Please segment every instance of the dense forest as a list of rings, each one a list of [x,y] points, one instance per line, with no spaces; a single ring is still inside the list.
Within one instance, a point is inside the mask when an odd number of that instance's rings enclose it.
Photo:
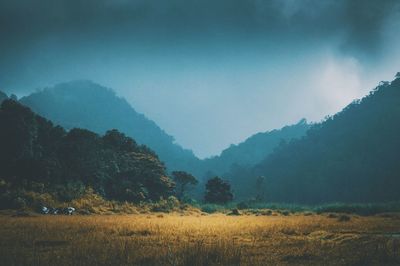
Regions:
[[[256,188],[261,186],[256,182],[262,176],[263,195],[265,200],[277,202],[315,203],[340,201],[344,202],[383,202],[400,200],[400,159],[399,155],[400,143],[400,75],[392,82],[383,82],[366,97],[349,105],[340,112],[321,123],[313,125],[305,137],[282,144],[262,162],[254,167],[234,169],[230,174],[235,189],[243,196],[252,197]]]
[[[125,133],[128,136],[134,139],[140,144],[146,145],[156,152],[160,158],[166,165],[169,171],[178,170],[194,171],[198,165],[199,161],[191,151],[184,149],[175,143],[173,137],[169,135],[156,125],[155,123],[136,111],[126,100],[117,96],[112,90],[89,81],[75,81],[59,84],[53,87],[41,90],[20,99],[21,103],[29,107],[35,112],[57,124],[61,125],[68,130],[75,127],[87,129],[95,132],[99,134],[103,134],[108,130],[113,128]]]
[[[154,123],[138,113],[125,101],[110,90],[90,82],[83,81],[63,84],[30,95],[17,102],[15,97],[8,98],[4,93],[0,93],[0,147],[0,187],[2,194],[1,204],[12,205],[20,190],[46,191],[57,195],[60,200],[70,200],[89,186],[97,193],[108,199],[133,202],[152,201],[175,194],[181,199],[195,196],[202,199],[207,181],[221,175],[229,180],[220,179],[221,187],[215,190],[217,195],[224,186],[229,187],[227,194],[229,199],[242,200],[315,204],[327,202],[384,202],[400,200],[398,190],[400,186],[400,160],[398,154],[400,143],[400,75],[393,82],[383,82],[367,96],[350,104],[340,112],[320,123],[308,124],[304,119],[294,125],[252,136],[242,143],[229,147],[218,156],[201,161],[190,152],[173,143],[173,139],[164,132]],[[169,170],[175,180],[169,179],[169,174],[161,159],[148,147],[137,143],[130,135],[140,135],[141,141],[154,143],[169,162],[169,167],[181,167],[176,171]],[[20,103],[28,105],[68,128],[56,126],[48,120],[36,114]],[[191,195],[185,194],[190,186],[197,187]],[[178,189],[173,191],[176,182]]]
[[[39,193],[51,193],[62,201],[67,201],[77,197],[88,187],[93,188],[98,194],[110,199],[135,202],[153,200],[158,200],[162,197],[166,198],[173,193],[174,184],[167,175],[164,166],[155,153],[145,146],[139,145],[132,139],[115,130],[108,131],[102,136],[88,130],[75,128],[67,131],[42,117],[35,114],[28,108],[13,100],[6,100],[1,104],[0,113],[0,171],[1,207],[18,207],[19,194],[27,190]]]

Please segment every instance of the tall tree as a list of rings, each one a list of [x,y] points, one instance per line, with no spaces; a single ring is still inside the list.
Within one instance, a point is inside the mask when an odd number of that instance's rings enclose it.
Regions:
[[[189,186],[194,186],[198,184],[198,180],[192,175],[186,172],[182,171],[175,171],[173,172],[172,173],[173,179],[176,185],[176,191],[177,197],[181,200],[185,197],[185,193],[186,193]]]
[[[217,176],[207,181],[206,186],[205,197],[205,201],[211,203],[223,204],[233,200],[233,194],[231,190],[231,186],[228,181],[222,179]]]

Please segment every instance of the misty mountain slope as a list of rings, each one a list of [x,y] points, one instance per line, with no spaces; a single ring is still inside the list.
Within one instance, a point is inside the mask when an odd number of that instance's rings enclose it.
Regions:
[[[247,182],[253,182],[255,177],[262,175],[266,177],[266,197],[269,201],[310,203],[331,202],[335,201],[352,202],[396,201],[400,200],[400,98],[400,76],[392,82],[380,85],[366,97],[359,101],[354,102],[345,108],[341,112],[321,123],[313,126],[302,139],[293,141],[288,144],[281,146],[261,163],[249,171],[237,172],[236,176],[247,176]]]
[[[310,126],[305,119],[304,119],[293,125],[284,127],[280,129],[258,133],[250,137],[243,142],[236,145],[232,145],[226,149],[218,156],[210,158],[204,160],[204,168],[212,173],[222,175],[229,171],[232,165],[248,166],[249,167],[253,166],[260,162],[278,146],[281,141],[289,141],[293,139],[301,137],[305,135]]]
[[[83,128],[91,130],[97,133],[102,134],[110,129],[117,129],[122,132],[135,139],[138,143],[147,145],[157,153],[162,161],[164,161],[169,170],[184,170],[191,171],[198,161],[191,151],[185,149],[174,143],[173,137],[167,134],[152,121],[148,119],[143,115],[135,111],[133,107],[124,99],[117,96],[112,90],[89,81],[75,81],[57,85],[51,88],[47,88],[43,90],[22,98],[20,102],[28,106],[34,111],[57,124],[59,124],[68,129],[75,127]]]

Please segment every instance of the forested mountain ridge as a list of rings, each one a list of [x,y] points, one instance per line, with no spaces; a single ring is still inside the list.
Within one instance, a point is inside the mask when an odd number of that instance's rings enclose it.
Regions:
[[[204,169],[215,174],[222,175],[226,173],[234,166],[242,166],[251,167],[259,163],[268,155],[283,141],[289,141],[304,136],[311,125],[310,126],[304,118],[296,124],[283,127],[283,128],[265,132],[261,132],[249,137],[244,141],[236,145],[232,145],[226,149],[218,156],[208,158],[203,161]]]
[[[139,143],[148,146],[156,152],[162,161],[164,161],[169,171],[176,170],[182,170],[191,171],[198,166],[198,160],[191,151],[183,149],[182,147],[174,143],[173,137],[167,134],[152,121],[136,111],[125,99],[116,96],[115,92],[110,89],[104,87],[90,81],[74,81],[71,82],[59,84],[51,88],[47,88],[20,99],[20,102],[29,107],[34,111],[52,121],[68,129],[75,127],[83,128],[94,131],[99,134],[103,134],[111,128],[115,128],[133,138]]]
[[[265,176],[265,200],[276,202],[316,203],[340,201],[345,202],[375,202],[396,201],[400,200],[400,158],[399,154],[400,146],[400,77],[398,74],[393,82],[383,82],[366,97],[349,105],[340,112],[321,123],[314,125],[303,138],[281,145],[261,163],[251,169],[247,169],[240,172],[232,173],[232,176],[241,176],[249,182],[256,184],[256,177]]]
[[[1,207],[14,207],[19,194],[27,190],[39,193],[50,193],[57,196],[61,201],[67,201],[72,199],[82,192],[87,187],[93,188],[95,192],[110,199],[133,201],[158,200],[171,194],[173,190],[173,183],[168,177],[164,166],[155,153],[145,146],[138,145],[134,140],[115,130],[107,131],[102,137],[88,130],[74,128],[68,132],[59,126],[55,126],[49,121],[42,117],[35,114],[28,108],[13,100],[5,100],[0,106],[0,175]]]

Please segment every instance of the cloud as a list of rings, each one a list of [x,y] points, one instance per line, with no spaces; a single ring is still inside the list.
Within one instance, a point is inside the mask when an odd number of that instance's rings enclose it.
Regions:
[[[75,79],[90,79],[115,89],[138,109],[156,121],[182,144],[193,149],[202,156],[214,154],[231,143],[237,143],[252,134],[296,122],[303,117],[318,120],[341,109],[355,97],[361,97],[381,79],[390,80],[400,67],[400,1],[395,0],[157,0],[0,0],[0,88],[10,93],[23,94],[37,88]]]
[[[129,1],[123,0],[114,1],[106,0],[43,0],[39,1],[17,0],[0,0],[1,33],[6,35],[11,42],[23,40],[29,42],[47,35],[57,35],[65,33],[74,33],[81,37],[79,33],[91,34],[119,32],[119,34],[149,34],[150,29],[157,33],[179,35],[198,35],[205,37],[214,34],[237,34],[240,38],[245,33],[259,37],[273,35],[300,35],[308,37],[324,37],[334,34],[342,34],[344,39],[343,50],[350,50],[354,48],[371,50],[377,48],[381,38],[380,33],[388,18],[395,13],[400,3],[396,0],[371,1],[357,0],[306,0],[302,1],[288,0],[216,0],[173,0],[169,1],[157,0],[150,1],[140,0]]]

